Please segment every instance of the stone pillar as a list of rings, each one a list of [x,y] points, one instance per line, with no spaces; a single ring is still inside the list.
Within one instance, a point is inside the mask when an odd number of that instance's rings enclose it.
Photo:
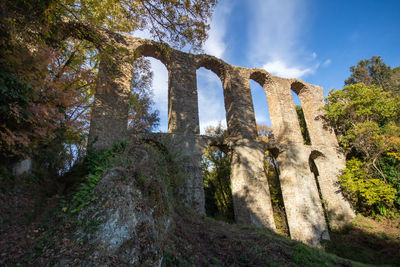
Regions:
[[[232,191],[235,216],[237,223],[250,224],[260,227],[266,227],[272,230],[276,230],[267,178],[264,169],[264,151],[261,145],[254,140],[246,139],[239,139],[232,144],[233,153],[231,165],[231,187]]]
[[[206,143],[201,139],[199,135],[170,134],[174,139],[175,147],[178,148],[183,159],[181,163],[187,174],[186,179],[180,190],[180,200],[189,208],[200,214],[205,214],[205,207],[204,184],[201,163],[203,152],[206,147]]]
[[[331,229],[339,229],[350,224],[355,217],[355,213],[350,204],[344,197],[343,195],[337,178],[345,167],[345,157],[334,148],[325,148],[318,150],[323,154],[314,158],[312,154],[311,156],[318,170],[318,181],[322,197],[325,203],[328,221]]]
[[[198,97],[197,92],[196,69],[196,65],[190,55],[175,50],[172,55],[169,64],[168,97],[168,132],[172,133],[177,142],[176,145],[187,159],[183,164],[187,172],[187,179],[183,185],[181,190],[182,194],[181,197],[183,202],[190,208],[201,214],[205,214],[205,205],[203,176],[201,167],[202,149],[199,148],[197,139],[199,132]]]
[[[100,150],[109,148],[115,143],[127,138],[127,128],[129,104],[129,96],[131,88],[132,70],[132,65],[124,51],[110,55],[110,54],[103,55],[100,63],[98,77],[91,118],[89,137],[89,147],[91,144],[93,148]]]
[[[263,226],[273,230],[276,229],[273,217],[273,214],[268,183],[264,169],[264,149],[256,142],[257,133],[249,79],[241,68],[235,67],[231,67],[224,83],[224,95],[229,136],[238,138],[232,143],[233,155],[231,165],[231,185],[236,222],[259,226]]]
[[[225,107],[226,111],[226,117],[229,136],[239,136],[245,138],[251,138],[255,139],[257,136],[257,132],[252,97],[251,95],[250,82],[246,74],[246,70],[239,67],[229,66],[225,80],[223,83]]]
[[[316,182],[314,176],[311,172],[308,162],[308,151],[304,149],[304,145],[299,145],[291,144],[277,156],[277,160],[280,171],[279,175],[284,204],[291,238],[312,246],[319,247],[321,240],[329,240],[328,228],[326,223],[322,206],[319,196]]]
[[[174,51],[169,64],[168,89],[168,133],[200,134],[199,127],[198,102],[196,71],[196,65],[192,58],[187,54],[178,51]]]
[[[348,201],[344,199],[339,184],[337,177],[345,167],[345,162],[344,155],[339,150],[338,144],[333,129],[325,123],[322,117],[324,113],[322,109],[324,105],[323,94],[323,89],[318,86],[309,85],[301,87],[298,94],[301,101],[304,114],[308,130],[312,144],[322,156],[315,155],[311,155],[317,167],[319,173],[318,180],[322,197],[326,204],[326,208],[328,219],[331,229],[335,229],[340,228],[351,222],[354,218],[355,214]]]
[[[265,91],[269,108],[270,116],[274,137],[277,143],[286,143],[286,142],[303,144],[303,139],[300,128],[293,100],[290,89],[290,83],[285,79],[274,77],[275,80],[263,86]]]
[[[333,130],[323,119],[324,112],[321,110],[324,106],[325,102],[324,103],[323,91],[322,87],[316,86],[308,85],[301,88],[297,93],[301,102],[304,115],[310,137],[311,141],[311,144],[317,146],[338,147],[337,139]]]
[[[266,93],[270,111],[272,127],[276,141],[280,144],[281,151],[277,158],[278,165],[279,163],[281,189],[287,217],[290,234],[292,238],[313,246],[319,246],[321,239],[329,239],[328,228],[325,219],[321,201],[319,197],[318,188],[314,176],[311,171],[308,160],[309,160],[310,149],[303,144],[303,140],[290,89],[290,83],[286,80],[278,78],[274,78],[272,82],[263,86]]]

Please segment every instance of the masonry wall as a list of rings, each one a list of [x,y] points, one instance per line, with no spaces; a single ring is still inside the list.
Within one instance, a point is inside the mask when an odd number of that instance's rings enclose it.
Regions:
[[[320,87],[308,84],[298,79],[285,79],[273,76],[264,70],[239,67],[230,65],[219,59],[208,55],[195,55],[181,52],[153,41],[131,37],[121,36],[113,41],[113,46],[120,48],[111,53],[105,53],[101,61],[92,117],[89,140],[94,149],[104,149],[123,138],[127,138],[127,127],[128,101],[133,60],[140,56],[150,56],[161,60],[168,69],[168,132],[176,143],[175,147],[190,160],[184,163],[188,173],[186,181],[181,188],[183,203],[200,213],[204,213],[204,188],[200,162],[202,153],[206,146],[199,136],[199,124],[196,70],[202,66],[216,73],[222,82],[229,136],[227,144],[232,149],[231,178],[235,217],[237,222],[275,229],[269,189],[264,167],[265,144],[258,140],[249,79],[253,79],[263,87],[267,98],[275,141],[266,145],[274,150],[279,164],[281,188],[291,237],[314,246],[319,246],[321,239],[329,239],[328,229],[324,212],[319,195],[317,183],[320,185],[322,198],[328,203],[331,227],[339,227],[348,223],[354,216],[352,209],[339,190],[336,177],[344,166],[344,159],[338,148],[336,138],[332,130],[324,124],[322,119],[323,91]],[[312,144],[311,146],[304,145],[290,89],[297,93],[301,100]],[[309,160],[314,160],[320,174],[316,178],[310,169]]]

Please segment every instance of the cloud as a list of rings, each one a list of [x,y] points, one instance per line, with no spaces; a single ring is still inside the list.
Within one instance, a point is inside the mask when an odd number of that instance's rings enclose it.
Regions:
[[[224,41],[224,39],[226,32],[227,21],[229,14],[231,11],[232,5],[226,2],[221,2],[216,8],[210,24],[209,36],[204,45],[204,49],[205,53],[215,56],[219,58],[222,58],[226,49],[227,45]]]
[[[316,52],[313,52],[312,55],[312,59],[316,59],[317,57],[317,56]]]
[[[327,59],[327,61],[326,59],[322,65],[324,67],[326,67],[330,65],[331,63],[331,59]]]
[[[248,56],[250,63],[258,66],[262,66],[268,71],[274,74],[285,77],[302,77],[314,73],[320,65],[317,59],[317,53],[308,51],[302,43],[302,38],[304,33],[303,29],[307,28],[307,18],[308,16],[307,1],[299,0],[283,0],[279,1],[271,0],[254,0],[248,2],[249,8],[252,15],[248,25],[248,38],[250,45]]]
[[[200,120],[201,130],[203,133],[206,126],[216,126],[218,121],[224,121],[225,126],[225,112],[223,104],[220,103],[222,92],[222,87],[221,82],[217,76],[211,72],[203,72],[199,71],[198,74],[199,94]],[[160,112],[160,123],[159,130],[163,132],[167,132],[168,126],[168,72],[164,65],[159,61],[152,58],[147,58],[150,60],[153,73],[153,94],[154,108]],[[228,2],[218,4],[211,21],[211,28],[209,32],[209,37],[204,46],[205,53],[219,57],[223,57],[225,51],[227,46],[224,41],[227,19],[232,7]],[[132,35],[143,38],[151,38],[151,34],[147,31],[136,31]],[[220,90],[220,96],[215,91],[216,89]]]
[[[313,67],[303,68],[295,67],[291,67],[287,66],[285,62],[278,60],[273,60],[275,61],[270,61],[265,64],[261,67],[272,74],[282,77],[287,78],[299,78],[305,76],[305,75],[314,73],[318,65],[316,65]]]

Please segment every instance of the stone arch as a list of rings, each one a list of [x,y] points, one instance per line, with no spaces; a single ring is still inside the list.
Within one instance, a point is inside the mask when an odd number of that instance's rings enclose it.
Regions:
[[[313,172],[315,176],[320,196],[323,201],[326,219],[331,229],[339,229],[349,223],[355,216],[355,215],[349,203],[344,198],[341,191],[337,177],[340,173],[340,170],[344,168],[344,163],[342,157],[337,157],[337,153],[335,150],[318,147],[318,149],[313,149],[310,153],[309,160],[310,168],[312,163],[314,164],[314,168],[316,168],[317,172]]]
[[[153,73],[150,85],[155,93],[155,90],[160,89],[160,93],[162,97],[158,97],[153,99],[154,107],[159,107],[159,130],[165,133],[168,120],[168,115],[165,114],[168,109],[167,107],[168,103],[168,81],[169,65],[170,59],[167,52],[168,48],[164,45],[146,41],[139,40],[137,48],[136,46],[132,51],[133,65],[135,65],[138,61],[143,60],[149,63],[149,71]],[[133,73],[132,80],[138,79],[134,71]],[[133,92],[134,91],[135,87],[132,87]],[[140,75],[140,72],[136,72],[136,73]],[[158,83],[155,81],[159,81]]]
[[[309,158],[313,160],[314,160],[319,157],[324,158],[322,159],[326,159],[326,157],[323,153],[319,151],[314,149],[314,150],[311,151],[310,156]]]
[[[199,55],[197,58],[196,65],[196,69],[203,67],[215,73],[220,79],[223,84],[227,75],[226,64],[226,63],[219,59],[215,57],[206,55]]]
[[[233,128],[234,123],[232,123],[233,119],[232,111],[234,110],[233,105],[235,101],[235,98],[230,89],[231,87],[231,83],[230,74],[228,68],[228,64],[217,58],[216,57],[202,54],[196,57],[196,69],[203,67],[206,69],[211,71],[218,76],[222,84],[224,102],[225,114],[225,118],[227,125],[229,135],[235,132],[234,126]]]
[[[252,70],[250,73],[249,78],[253,80],[259,84],[260,86],[264,88],[267,84],[271,82],[270,74],[267,72],[263,70],[259,69],[252,69]]]
[[[269,98],[268,87],[267,85],[271,82],[270,75],[269,73],[263,70],[257,69],[249,71],[249,79],[259,84],[264,91],[265,95],[266,107],[265,105],[266,111],[264,108],[263,112],[268,115],[269,120],[271,121],[270,110],[273,108],[270,103],[271,100]],[[254,103],[254,96],[253,94],[254,90],[250,85],[253,99],[253,107],[255,116],[256,114],[256,103]],[[273,135],[273,129],[272,131],[272,137]]]
[[[316,162],[318,158],[318,160],[326,161],[326,156],[321,152],[317,150],[312,150],[308,159],[310,170],[313,173],[317,187],[319,196],[321,200],[322,206],[324,210],[324,213],[326,221],[328,221],[328,213],[327,206],[322,193],[321,189],[320,180],[321,182],[320,176],[320,172]]]
[[[305,84],[305,83],[299,80],[295,79],[296,80],[292,81],[290,86],[293,91],[299,96],[305,93],[306,93],[307,89],[308,91],[309,89]]]
[[[213,120],[220,121],[228,127],[226,112],[226,101],[224,86],[224,80],[226,76],[226,70],[223,62],[222,61],[211,56],[201,55],[198,57],[196,57],[196,72],[197,88],[199,96],[199,120],[201,120],[205,117],[212,118]],[[207,108],[212,102],[213,106],[219,110],[218,114],[214,114],[211,110]],[[212,78],[211,80],[205,79],[206,76]],[[202,124],[201,127],[205,127]],[[209,75],[213,77],[207,76]]]
[[[232,174],[232,188],[238,221],[275,229],[267,180],[263,172],[265,146],[256,138],[257,134],[250,85],[250,78],[264,87],[270,109],[271,122],[279,149],[276,153],[279,166],[283,198],[291,236],[295,239],[318,246],[321,239],[328,238],[326,225],[316,183],[308,163],[309,158],[315,161],[319,172],[318,178],[322,194],[332,215],[329,222],[339,226],[350,221],[355,216],[348,203],[343,198],[337,184],[337,177],[345,165],[344,157],[337,149],[338,145],[334,133],[324,126],[320,119],[323,115],[321,108],[324,104],[322,87],[308,84],[297,79],[287,79],[274,76],[263,70],[233,66],[213,56],[188,54],[171,48],[167,45],[139,38],[124,36],[117,34],[118,38],[105,38],[104,42],[117,47],[110,53],[104,53],[100,63],[98,80],[90,128],[89,143],[94,144],[93,149],[104,149],[110,147],[112,143],[127,138],[126,122],[128,111],[128,96],[132,71],[131,62],[140,56],[149,56],[160,60],[168,70],[168,106],[169,134],[175,141],[176,148],[180,149],[190,160],[184,166],[187,170],[187,179],[182,189],[186,197],[183,201],[200,213],[204,213],[204,200],[201,170],[201,150],[198,143],[199,129],[196,69],[203,67],[214,72],[222,82],[227,123],[233,155],[231,164]],[[309,127],[312,146],[304,146],[291,95],[290,88],[298,95],[302,103],[306,121]]]
[[[169,62],[170,60],[168,50],[169,52],[170,48],[166,46],[162,46],[162,44],[155,44],[151,42],[144,42],[134,49],[133,54],[134,59],[136,59],[141,56],[154,58],[160,61],[164,64],[167,69],[169,68]]]
[[[307,145],[311,145],[311,140],[308,128],[309,128],[309,118],[306,118],[305,111],[306,108],[308,108],[310,103],[306,101],[307,97],[309,94],[308,90],[311,88],[307,87],[305,83],[296,79],[293,81],[291,81],[290,85],[290,89],[292,93],[293,103],[296,109],[297,120],[300,127],[301,132],[304,144]],[[296,107],[295,98],[299,97],[300,103],[300,108],[299,111]],[[305,120],[300,120],[299,116],[303,117],[304,119]],[[293,94],[294,92],[297,96],[297,97]]]

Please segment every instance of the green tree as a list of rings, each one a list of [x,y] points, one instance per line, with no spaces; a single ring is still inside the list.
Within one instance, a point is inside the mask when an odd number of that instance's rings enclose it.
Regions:
[[[232,195],[230,182],[231,166],[230,168],[231,156],[229,151],[221,147],[211,146],[204,152],[202,164],[204,181],[206,204],[206,215],[230,222],[234,222],[234,217]],[[208,127],[206,130],[206,135],[223,138],[227,138],[227,130],[222,128],[221,124],[216,127]]]
[[[375,85],[393,93],[398,96],[400,92],[400,72],[399,68],[393,69],[392,71],[391,67],[386,65],[383,61],[380,56],[374,56],[369,59],[361,60],[357,63],[357,66],[351,66],[350,68],[351,74],[349,78],[345,80],[345,84],[348,85],[360,83],[363,83],[369,86],[371,85]]]
[[[55,147],[55,139],[61,146],[65,143],[69,147],[83,141],[86,133],[100,54],[96,47],[100,38],[98,33],[114,34],[129,33],[139,30],[148,30],[156,39],[170,42],[172,46],[180,47],[188,45],[195,49],[199,49],[207,36],[208,20],[215,5],[216,0],[199,0],[193,1],[173,0],[167,1],[145,0],[108,0],[104,1],[92,0],[85,1],[77,0],[21,0],[11,1],[1,0],[0,41],[0,98],[5,101],[1,102],[0,112],[6,113],[7,120],[0,125],[1,154],[7,158],[24,157],[40,146]],[[142,86],[149,81],[140,81],[136,79],[133,84],[134,90],[131,97],[130,123],[132,127],[148,127],[157,122],[156,113],[150,111],[150,93],[146,90],[151,86]],[[136,70],[137,78],[149,77],[148,69],[139,64]]]
[[[371,179],[380,179],[384,183],[397,188],[400,178],[400,172],[393,173],[393,171],[399,170],[400,132],[400,128],[397,123],[399,118],[400,104],[399,98],[393,97],[391,93],[385,91],[381,88],[374,85],[369,86],[362,83],[346,86],[341,90],[331,91],[326,99],[327,103],[325,107],[326,117],[335,130],[339,140],[339,144],[344,148],[348,159],[355,157],[358,160],[364,163],[362,176],[357,174],[360,168],[348,168],[346,175],[354,178],[352,182],[356,182],[354,177],[363,177],[370,185],[374,184]],[[368,187],[374,190],[378,190],[385,189],[376,183],[376,188]],[[397,195],[396,203],[399,203],[399,191]],[[343,184],[345,188],[351,183],[347,182]],[[381,203],[390,203],[382,201]],[[352,191],[352,189],[346,189]]]

